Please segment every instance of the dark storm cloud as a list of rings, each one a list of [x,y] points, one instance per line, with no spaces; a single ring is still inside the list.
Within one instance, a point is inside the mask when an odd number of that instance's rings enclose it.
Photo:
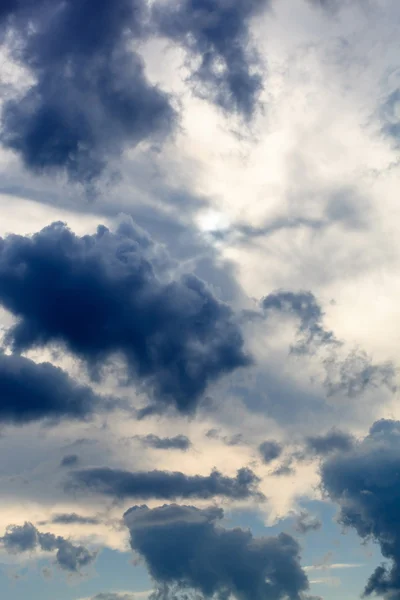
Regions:
[[[0,422],[20,425],[34,421],[45,419],[58,420],[62,418],[82,419],[91,415],[95,409],[106,408],[107,402],[111,408],[114,401],[103,400],[95,394],[89,387],[78,384],[65,372],[49,363],[37,363],[27,358],[17,355],[7,355],[0,352]]]
[[[317,436],[310,436],[306,438],[306,453],[311,455],[324,456],[336,451],[348,451],[353,448],[355,441],[354,436],[336,429],[333,429],[325,434]]]
[[[103,467],[75,471],[71,475],[71,479],[66,485],[66,490],[90,490],[96,493],[123,498],[161,499],[174,500],[178,498],[192,498],[209,499],[215,496],[223,496],[233,499],[241,499],[253,497],[263,498],[258,489],[259,480],[251,470],[246,468],[239,469],[235,478],[225,476],[215,470],[206,476],[196,475],[186,475],[180,472],[172,472],[155,470],[147,472],[131,472]]]
[[[296,517],[294,527],[297,532],[301,534],[306,534],[312,531],[317,531],[322,527],[322,523],[320,519],[313,515],[311,515],[306,511],[301,511]]]
[[[26,166],[34,171],[65,168],[70,178],[89,182],[103,171],[109,158],[118,156],[127,144],[134,145],[146,139],[162,136],[173,128],[176,118],[169,97],[146,79],[143,60],[132,47],[132,42],[143,37],[146,27],[146,3],[141,0],[91,0],[41,1],[22,0],[7,3],[0,12],[0,26],[12,32],[12,57],[32,72],[34,83],[22,95],[6,101],[2,116],[2,142],[21,156]]]
[[[67,455],[62,458],[60,465],[62,467],[73,467],[78,465],[79,461],[79,457],[75,454],[70,454],[72,455]]]
[[[188,437],[183,435],[178,435],[173,437],[167,438],[169,437],[161,438],[159,436],[152,434],[144,436],[136,436],[141,442],[144,446],[155,449],[166,450],[170,449],[175,450],[179,450],[186,451],[191,447],[191,443]]]
[[[347,453],[336,453],[327,459],[322,466],[322,481],[324,489],[331,499],[340,506],[339,520],[344,526],[354,528],[362,539],[373,539],[379,544],[382,555],[392,563],[379,566],[371,576],[364,591],[366,596],[374,594],[380,595],[389,600],[400,598],[400,522],[398,516],[398,509],[400,502],[400,421],[380,420],[372,426],[368,435]]]
[[[155,3],[153,11],[153,19],[161,34],[184,47],[189,57],[189,63],[192,67],[192,77],[193,89],[197,95],[212,100],[226,111],[237,111],[247,118],[251,117],[254,112],[259,95],[262,90],[262,76],[254,71],[254,67],[261,68],[259,60],[251,46],[250,31],[250,22],[252,18],[261,14],[269,5],[269,0],[179,0],[172,2],[162,0]]]
[[[8,527],[4,536],[0,538],[0,542],[6,551],[13,554],[17,554],[38,549],[47,552],[51,552],[56,551],[56,562],[59,567],[70,572],[78,572],[83,567],[89,566],[95,559],[97,554],[80,545],[76,546],[69,541],[60,536],[56,536],[50,533],[41,533],[30,523],[26,523],[22,526],[12,525]]]
[[[267,464],[278,458],[282,453],[283,449],[282,445],[277,442],[273,440],[267,440],[260,444],[258,448],[261,456],[264,463]]]
[[[17,324],[10,329],[7,340],[16,352],[59,342],[88,365],[92,377],[99,378],[106,362],[117,354],[125,359],[130,380],[141,383],[154,392],[156,400],[172,403],[182,412],[192,412],[209,383],[238,368],[250,364],[250,358],[245,354],[243,337],[230,308],[216,299],[204,283],[192,274],[171,281],[172,266],[166,254],[157,247],[145,233],[130,222],[124,222],[114,234],[101,225],[95,235],[75,236],[63,223],[55,223],[30,237],[10,235],[0,241],[0,303],[18,318]]]
[[[218,523],[223,517],[223,510],[215,507],[203,510],[190,506],[167,505],[151,510],[145,506],[132,508],[125,513],[124,520],[130,532],[131,547],[143,558],[159,592],[157,597],[162,600],[169,597],[168,591],[176,586],[181,590],[198,592],[204,597],[228,598],[232,595],[240,600],[277,600],[287,598],[299,600],[302,592],[308,588],[308,579],[300,565],[299,544],[290,536],[283,533],[275,537],[254,538],[250,531],[238,528],[230,530],[221,527]]]

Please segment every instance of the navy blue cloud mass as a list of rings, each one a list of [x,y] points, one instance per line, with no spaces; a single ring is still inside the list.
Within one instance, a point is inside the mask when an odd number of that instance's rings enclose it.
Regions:
[[[0,353],[0,423],[6,423],[20,425],[45,419],[55,421],[65,418],[74,419],[84,419],[91,416],[93,412],[103,409],[110,409],[117,405],[117,401],[99,397],[87,386],[81,385],[74,380],[65,372],[49,363],[37,363],[25,357]]]
[[[400,421],[381,420],[374,423],[367,436],[350,451],[334,454],[325,461],[322,467],[322,483],[326,492],[340,507],[339,520],[344,526],[354,528],[363,540],[372,539],[379,544],[382,554],[391,563],[378,566],[365,587],[364,594],[368,596],[375,594],[380,595],[389,600],[400,598],[400,521],[398,517],[400,501]]]
[[[101,226],[94,235],[76,236],[63,223],[55,223],[30,237],[12,235],[0,240],[0,304],[17,317],[17,323],[9,330],[7,338],[14,351],[21,352],[51,343],[61,344],[87,364],[93,377],[99,377],[103,366],[112,357],[119,355],[126,361],[129,378],[145,385],[147,390],[152,390],[156,399],[173,404],[182,412],[192,412],[209,383],[238,368],[250,364],[250,359],[244,351],[244,340],[230,308],[216,299],[205,284],[194,275],[185,275],[176,280],[171,278],[170,267],[149,238],[130,223],[123,223],[115,234]]]
[[[37,172],[64,168],[72,180],[91,181],[101,173],[110,159],[118,157],[127,144],[133,145],[150,138],[159,139],[175,127],[176,114],[167,95],[147,80],[143,60],[132,47],[132,43],[141,39],[146,28],[146,4],[140,0],[96,0],[41,1],[22,0],[7,3],[0,13],[0,25],[12,32],[12,57],[31,72],[34,82],[23,94],[7,100],[3,109],[1,139],[3,144],[18,153],[27,167]]]
[[[239,469],[235,478],[226,476],[215,470],[206,476],[194,475],[186,475],[180,472],[172,472],[155,470],[148,472],[133,472],[102,467],[78,470],[71,473],[71,479],[66,485],[66,490],[74,491],[81,490],[87,490],[121,499],[126,498],[155,499],[175,500],[179,498],[189,498],[210,499],[216,496],[221,496],[238,500],[254,497],[259,500],[264,499],[258,488],[259,478],[248,468]]]
[[[177,0],[173,2],[162,0],[154,4],[153,20],[160,33],[184,47],[189,57],[189,62],[201,64],[192,67],[192,82],[195,93],[213,101],[225,110],[238,112],[247,118],[251,117],[255,110],[260,93],[263,87],[262,76],[253,67],[261,68],[255,52],[252,48],[249,30],[250,21],[268,7],[270,0]]]
[[[250,531],[239,529],[225,529],[217,523],[225,516],[221,508],[214,507],[202,510],[192,506],[166,505],[152,510],[144,506],[130,508],[124,515],[124,521],[130,533],[131,548],[143,558],[158,590],[155,597],[164,600],[175,597],[173,591],[196,592],[207,598],[228,598],[232,596],[240,600],[300,600],[301,593],[309,588],[307,577],[300,565],[300,549],[298,543],[290,535],[282,533],[275,537],[254,538]]]
[[[0,538],[0,543],[6,551],[12,554],[18,554],[39,549],[45,552],[52,552],[56,551],[56,563],[62,569],[72,573],[79,572],[82,568],[92,565],[98,553],[89,551],[86,547],[79,545],[74,545],[68,540],[60,536],[56,536],[50,533],[41,533],[35,526],[27,522],[22,526],[12,525],[8,527],[3,537]]]

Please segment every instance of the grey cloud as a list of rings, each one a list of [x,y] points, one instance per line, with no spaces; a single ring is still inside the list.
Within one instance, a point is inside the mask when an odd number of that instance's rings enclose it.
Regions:
[[[61,467],[74,467],[78,465],[79,461],[80,460],[78,455],[74,454],[70,454],[63,457],[60,464]]]
[[[215,470],[206,476],[194,475],[186,475],[180,472],[157,471],[141,472],[132,472],[102,467],[75,471],[71,475],[71,479],[66,485],[66,490],[87,490],[121,499],[125,498],[162,499],[174,500],[178,498],[193,498],[208,499],[217,496],[223,496],[233,499],[241,499],[253,497],[261,499],[261,495],[257,488],[259,480],[250,469],[243,468],[239,470],[234,478],[226,476]]]
[[[355,443],[355,439],[352,435],[333,428],[325,434],[317,436],[310,436],[306,438],[306,453],[310,455],[325,456],[336,451],[350,451],[353,447]]]
[[[244,349],[244,339],[230,307],[217,299],[203,281],[189,273],[173,279],[176,265],[160,247],[130,221],[125,221],[114,234],[101,225],[95,235],[75,236],[63,223],[55,223],[32,236],[10,235],[0,241],[0,303],[17,317],[18,321],[9,331],[7,337],[14,350],[20,352],[54,343],[62,345],[87,364],[91,376],[98,380],[101,376],[103,367],[117,354],[126,360],[128,382],[143,386],[161,405],[172,404],[182,412],[193,413],[208,384],[237,369],[252,364]]]
[[[65,169],[71,179],[88,182],[100,175],[110,159],[118,157],[127,144],[134,145],[146,139],[158,140],[175,127],[176,115],[168,96],[147,80],[143,61],[137,51],[137,43],[146,35],[147,5],[140,0],[100,0],[95,3],[89,0],[77,3],[72,0],[51,2],[45,1],[16,0],[9,3],[9,10],[0,15],[0,26],[9,31],[13,42],[10,47],[14,60],[32,72],[35,81],[21,97],[20,92],[6,102],[3,109],[1,139],[5,145],[18,153],[27,167],[36,172]]]
[[[88,566],[95,560],[97,553],[91,552],[83,546],[77,546],[60,536],[56,536],[50,533],[41,533],[30,523],[26,522],[23,526],[11,525],[8,527],[3,537],[0,538],[0,542],[6,551],[13,554],[17,554],[40,549],[46,552],[51,552],[56,551],[56,562],[61,569],[71,572],[79,572],[81,568]]]
[[[275,537],[254,538],[250,531],[238,528],[230,530],[221,527],[218,522],[223,518],[223,511],[215,507],[203,510],[190,506],[165,505],[151,510],[145,506],[132,508],[125,513],[124,520],[130,532],[131,547],[143,558],[158,590],[155,597],[161,600],[174,597],[169,591],[177,589],[184,593],[201,595],[206,598],[216,597],[225,598],[232,596],[241,600],[300,600],[301,595],[308,587],[307,577],[300,565],[300,547],[292,537],[282,533]]]
[[[278,458],[279,458],[282,453],[283,449],[282,445],[277,442],[273,440],[267,440],[260,444],[258,449],[264,463],[268,464]]]
[[[193,87],[197,95],[211,100],[225,110],[236,111],[249,118],[253,115],[258,98],[263,88],[261,75],[254,72],[254,67],[262,67],[255,52],[250,50],[250,22],[252,18],[260,15],[269,5],[269,0],[194,0],[178,0],[173,3],[162,1],[154,3],[153,17],[160,33],[183,47],[188,54],[191,63],[201,62],[192,68],[192,77]]]
[[[172,437],[166,437],[162,438],[154,434],[150,434],[145,436],[136,436],[136,438],[140,440],[143,445],[150,448],[162,450],[179,450],[186,451],[191,447],[191,443],[188,437],[184,435],[179,435]]]
[[[0,351],[0,395],[1,399],[0,410],[0,422],[21,425],[35,421],[44,420],[56,421],[67,418],[72,419],[84,419],[92,416],[94,411],[108,410],[120,404],[117,400],[96,395],[90,387],[78,383],[65,372],[49,363],[38,363],[17,354],[8,355]]]
[[[371,576],[364,590],[366,597],[375,594],[391,600],[400,597],[400,529],[398,515],[398,507],[400,500],[400,421],[382,420],[373,424],[368,435],[348,452],[338,452],[327,458],[323,464],[321,472],[323,488],[332,501],[340,505],[339,520],[344,526],[354,528],[360,537],[365,540],[372,539],[378,543],[383,555],[390,563],[379,566]]]
[[[306,534],[312,531],[316,531],[322,528],[322,523],[318,517],[311,515],[306,511],[302,511],[296,516],[295,520],[294,527],[297,532],[301,534]]]

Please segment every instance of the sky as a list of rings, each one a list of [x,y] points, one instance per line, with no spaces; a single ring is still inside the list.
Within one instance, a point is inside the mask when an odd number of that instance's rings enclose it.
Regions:
[[[400,212],[398,200],[400,127],[399,2],[390,0],[4,0],[0,1],[0,596],[8,600],[355,600],[361,597],[400,600],[400,435],[399,374]]]

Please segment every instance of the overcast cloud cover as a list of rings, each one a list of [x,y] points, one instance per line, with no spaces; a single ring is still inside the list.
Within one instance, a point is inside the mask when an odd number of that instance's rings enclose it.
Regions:
[[[363,595],[391,600],[400,599],[400,438],[399,375],[400,215],[398,199],[400,131],[399,2],[392,0],[5,0],[0,3],[0,500],[0,597],[10,600],[355,600]]]

